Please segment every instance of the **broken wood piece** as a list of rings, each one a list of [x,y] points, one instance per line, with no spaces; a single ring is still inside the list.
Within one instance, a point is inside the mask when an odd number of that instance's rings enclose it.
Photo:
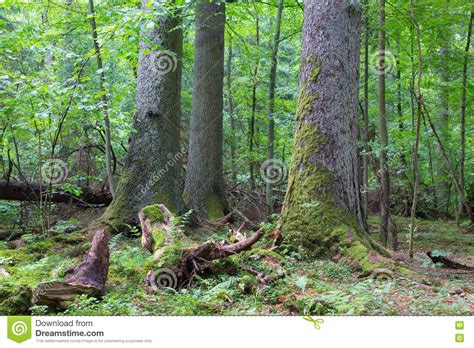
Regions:
[[[155,205],[147,206],[140,211],[138,215],[141,226],[142,232],[141,244],[143,248],[153,253],[162,246],[166,238],[169,234],[169,230],[172,228],[173,214],[162,204],[157,204]]]
[[[82,262],[68,270],[68,274],[63,281],[48,282],[39,284],[34,294],[33,299],[34,303],[40,305],[46,305],[50,307],[63,308],[66,301],[72,301],[79,295],[85,294],[90,296],[101,297],[105,294],[105,284],[108,276],[109,262],[109,248],[108,243],[110,238],[109,234],[105,228],[96,229],[92,242],[92,246],[85,255]]]
[[[161,270],[165,270],[173,273],[172,276],[176,278],[176,282],[172,281],[177,289],[190,284],[195,274],[201,272],[207,267],[209,262],[217,259],[221,259],[248,249],[258,241],[264,234],[263,228],[259,230],[249,238],[243,239],[233,244],[224,245],[217,241],[207,241],[201,244],[197,245],[191,240],[177,227],[173,225],[174,216],[163,204],[157,204],[143,208],[139,214],[139,218],[142,229],[142,247],[154,254],[155,261],[162,266]],[[156,275],[153,271],[149,271],[145,280],[145,285],[153,286],[156,285]],[[221,223],[230,219],[231,215],[230,213]]]
[[[223,245],[215,241],[208,241],[196,247],[193,247],[186,250],[179,263],[173,267],[176,271],[178,279],[178,283],[181,288],[191,283],[194,276],[202,270],[202,265],[204,265],[208,262],[214,260],[225,258],[229,256],[249,249],[258,241],[263,237],[265,233],[263,229],[259,229],[255,234],[248,238],[233,244]]]

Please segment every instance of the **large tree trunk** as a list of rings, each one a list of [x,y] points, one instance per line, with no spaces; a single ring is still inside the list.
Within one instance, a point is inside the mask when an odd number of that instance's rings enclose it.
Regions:
[[[274,157],[275,125],[274,118],[275,91],[277,70],[277,57],[280,39],[281,20],[283,8],[283,0],[279,0],[273,44],[271,57],[270,80],[269,86],[268,115],[269,120],[268,129],[267,159],[267,161],[272,161]],[[266,195],[267,211],[268,215],[273,214],[273,205],[274,201],[273,192],[273,184],[272,180],[266,180]]]
[[[389,210],[390,204],[390,187],[388,161],[388,156],[387,152],[388,144],[388,135],[386,113],[385,82],[385,5],[385,0],[380,0],[380,17],[379,44],[378,74],[379,112],[381,149],[380,154],[380,175],[381,189],[380,212],[380,239],[383,245],[387,245],[390,214]]]
[[[224,50],[225,2],[198,0],[196,7],[196,23],[194,53],[193,93],[188,162],[184,197],[186,202],[199,216],[212,219],[224,215],[228,209],[224,194],[224,186],[222,156],[223,128],[223,100]]]
[[[137,92],[137,111],[134,117],[132,126],[135,132],[131,133],[129,147],[125,158],[123,173],[117,188],[116,196],[103,217],[109,220],[115,225],[122,223],[136,223],[139,210],[150,204],[163,203],[173,212],[182,212],[184,208],[180,183],[181,161],[184,155],[180,148],[181,86],[182,60],[182,44],[181,15],[173,4],[167,4],[169,10],[165,15],[157,11],[155,27],[145,31],[140,47],[140,53]],[[146,6],[148,0],[143,0],[142,8],[147,11],[153,10]]]
[[[358,183],[357,136],[358,102],[360,8],[344,0],[326,1],[306,0],[305,5],[300,80],[300,91],[296,121],[296,132],[288,185],[280,223],[281,230],[294,246],[302,245],[313,256],[337,255],[354,259],[362,269],[370,269],[369,251],[374,243],[365,235]]]

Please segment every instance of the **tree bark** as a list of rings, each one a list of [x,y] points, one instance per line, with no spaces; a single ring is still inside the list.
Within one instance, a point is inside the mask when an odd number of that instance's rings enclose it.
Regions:
[[[225,215],[228,210],[224,194],[224,184],[222,158],[223,126],[223,102],[224,50],[225,2],[198,0],[196,7],[196,22],[194,60],[192,112],[191,116],[189,150],[184,197],[186,202],[199,216],[212,219]]]
[[[362,269],[368,270],[372,266],[367,256],[375,245],[364,232],[363,212],[361,208],[358,175],[357,140],[359,66],[360,47],[359,42],[361,9],[357,6],[341,0],[328,2],[321,0],[306,0],[305,5],[300,76],[300,90],[296,120],[296,130],[288,184],[279,227],[283,234],[294,247],[302,246],[312,256],[337,255],[354,259]],[[382,246],[381,252],[387,253]]]
[[[385,82],[385,0],[380,0],[380,10],[379,14],[380,24],[378,48],[379,49],[378,70],[379,77],[378,80],[379,104],[380,138],[381,143],[380,160],[381,201],[380,202],[380,239],[383,245],[387,245],[390,214],[390,186],[387,149],[388,147],[388,135],[386,113]]]
[[[281,20],[283,8],[283,0],[279,0],[277,14],[273,44],[270,64],[271,62],[270,74],[269,93],[268,104],[269,102],[268,111],[268,117],[269,121],[268,128],[267,161],[272,161],[274,157],[275,125],[274,118],[275,88],[276,84],[277,66],[278,59],[277,59],[280,37]],[[273,192],[273,182],[270,180],[266,180],[266,195],[267,211],[268,215],[272,214],[274,201]]]
[[[369,131],[369,85],[369,29],[370,31],[369,25],[368,0],[366,0],[364,4],[365,5],[364,22],[364,111],[363,109],[364,116],[363,131],[364,153],[362,157],[363,165],[362,181],[363,185],[361,194],[362,196],[362,205],[364,222],[366,223],[368,216],[368,197],[369,193],[368,184],[369,167],[368,158],[370,149],[369,148],[369,141],[368,137]]]
[[[137,111],[133,120],[132,127],[135,131],[131,133],[128,150],[125,157],[123,173],[118,186],[116,196],[104,215],[105,219],[116,225],[123,223],[138,223],[138,213],[142,207],[156,203],[165,204],[173,212],[180,213],[184,211],[184,203],[182,199],[180,178],[181,168],[181,161],[184,155],[180,147],[181,87],[182,61],[182,21],[181,14],[173,2],[162,6],[170,6],[164,15],[157,9],[153,28],[144,30],[140,48],[137,94]],[[143,0],[142,7],[145,11],[154,11],[146,5],[148,0]]]
[[[8,200],[29,201],[33,202],[46,201],[56,203],[68,203],[85,206],[92,205],[108,205],[113,200],[110,194],[106,192],[96,192],[90,188],[86,187],[81,187],[81,195],[75,196],[63,190],[63,189],[56,188],[50,193],[49,187],[36,183],[14,182],[2,182],[0,184],[0,200]]]

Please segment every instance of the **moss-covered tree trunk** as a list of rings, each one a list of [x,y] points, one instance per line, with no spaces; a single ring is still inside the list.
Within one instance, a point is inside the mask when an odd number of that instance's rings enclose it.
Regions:
[[[168,11],[163,12],[161,8],[147,7],[148,0],[143,0],[141,7],[147,11],[156,11],[155,23],[144,25],[143,36],[140,45],[140,50],[137,93],[137,111],[134,117],[132,126],[134,130],[131,134],[128,150],[125,159],[123,172],[113,202],[106,211],[105,218],[112,220],[112,224],[138,222],[138,212],[145,206],[156,203],[165,204],[172,212],[181,212],[184,207],[181,194],[180,181],[181,160],[183,156],[180,147],[181,87],[182,61],[182,31],[180,26],[182,22],[181,14],[174,6],[173,2],[162,6],[168,6]]]
[[[223,94],[225,2],[198,0],[196,7],[196,22],[194,52],[193,92],[188,162],[184,197],[187,204],[199,215],[206,218],[212,218],[223,216],[227,210],[227,206],[224,195],[224,186],[222,156],[223,128]]]
[[[280,223],[281,230],[294,246],[302,246],[313,256],[338,256],[352,258],[363,268],[370,268],[369,255],[372,243],[363,232],[363,217],[358,186],[357,131],[358,107],[359,49],[359,38],[360,8],[344,0],[327,1],[307,0],[305,4],[300,80],[300,93],[296,118],[297,125],[288,185]]]

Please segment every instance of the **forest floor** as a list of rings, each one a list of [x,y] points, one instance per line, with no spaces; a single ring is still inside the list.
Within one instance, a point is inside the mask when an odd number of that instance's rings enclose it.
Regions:
[[[415,242],[416,254],[412,262],[407,255],[407,238],[409,219],[395,217],[399,229],[400,251],[394,253],[394,257],[416,273],[405,275],[396,275],[393,279],[385,280],[362,279],[348,266],[328,260],[310,260],[300,253],[283,249],[277,253],[261,248],[263,241],[250,250],[213,263],[212,273],[196,278],[191,287],[177,291],[169,288],[154,291],[143,286],[145,276],[150,267],[150,255],[141,248],[139,235],[131,236],[115,235],[110,242],[111,253],[109,276],[105,298],[99,301],[93,298],[80,297],[63,312],[58,313],[48,312],[47,307],[29,305],[30,289],[34,289],[39,282],[62,279],[68,267],[78,262],[90,246],[88,233],[80,233],[81,220],[90,220],[89,213],[58,222],[46,236],[39,237],[32,233],[24,235],[16,241],[0,241],[0,314],[113,315],[457,315],[474,315],[474,272],[446,269],[432,263],[425,253],[432,250],[464,264],[474,265],[474,239],[472,233],[463,228],[459,229],[454,222],[418,220]],[[259,286],[255,276],[259,272],[276,275],[278,279],[263,288]],[[226,239],[226,232],[222,230],[204,238]],[[378,224],[377,217],[371,217],[368,222],[375,235]]]

